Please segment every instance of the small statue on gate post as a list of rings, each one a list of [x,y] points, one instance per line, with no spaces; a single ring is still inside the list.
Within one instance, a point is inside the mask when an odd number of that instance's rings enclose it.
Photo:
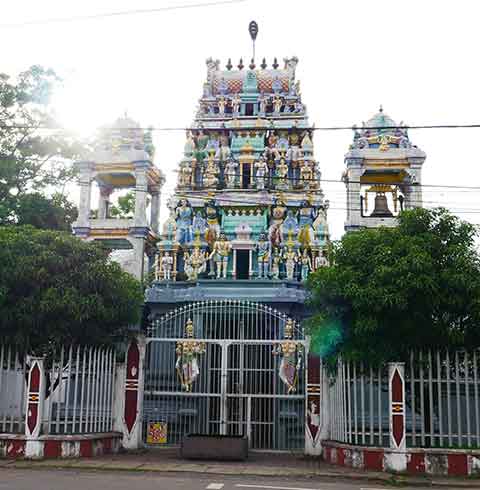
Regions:
[[[175,367],[183,390],[187,392],[191,392],[193,383],[200,373],[198,362],[198,355],[206,353],[206,346],[204,342],[200,342],[194,338],[194,328],[192,320],[190,318],[185,325],[185,334],[186,340],[177,341],[176,350],[177,357]]]

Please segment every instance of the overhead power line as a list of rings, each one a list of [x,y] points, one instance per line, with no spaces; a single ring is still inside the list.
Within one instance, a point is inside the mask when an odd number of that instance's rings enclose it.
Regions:
[[[207,2],[195,4],[189,4],[148,9],[140,9],[124,11],[110,12],[87,15],[42,19],[35,20],[17,23],[0,24],[0,28],[12,28],[36,25],[85,21],[104,18],[125,16],[146,14],[163,12],[167,11],[178,10],[216,6],[231,4],[242,3],[249,0],[222,0],[224,1]]]

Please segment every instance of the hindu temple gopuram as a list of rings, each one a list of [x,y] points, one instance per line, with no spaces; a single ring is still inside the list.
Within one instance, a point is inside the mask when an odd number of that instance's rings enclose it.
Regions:
[[[207,74],[198,108],[190,131],[186,134],[184,152],[178,165],[176,194],[169,199],[170,216],[163,226],[156,271],[156,282],[148,292],[147,301],[153,310],[168,308],[173,304],[208,299],[247,299],[271,303],[285,303],[284,308],[290,312],[303,307],[303,283],[311,271],[327,264],[326,250],[328,239],[326,215],[328,203],[324,198],[320,185],[320,170],[314,156],[311,128],[295,75],[298,59],[284,59],[284,66],[280,67],[276,59],[270,68],[264,60],[260,66],[239,64],[235,70],[230,60],[224,70],[217,61],[207,60]]]

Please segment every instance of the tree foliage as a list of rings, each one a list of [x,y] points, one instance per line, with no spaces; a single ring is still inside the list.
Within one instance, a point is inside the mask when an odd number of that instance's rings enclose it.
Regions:
[[[66,185],[74,178],[74,171],[71,164],[72,159],[78,158],[82,150],[82,145],[66,133],[45,129],[57,126],[50,101],[53,91],[60,81],[54,71],[38,66],[33,66],[13,80],[6,74],[0,74],[0,224],[18,223],[20,208],[24,211],[29,202],[25,196],[34,193],[50,201],[50,206],[44,201],[39,213],[46,207],[51,212],[51,207],[60,208],[64,207],[65,199],[57,200],[47,197],[51,192],[60,192],[64,197]],[[49,219],[39,219],[43,223],[48,223]],[[67,214],[71,204],[64,209]],[[65,227],[62,222],[61,229]]]
[[[67,233],[39,230],[29,226],[5,226],[0,228],[0,331],[2,340],[22,345],[25,349],[40,354],[50,350],[61,344],[95,344],[112,342],[125,334],[129,325],[135,324],[139,319],[143,297],[141,285],[133,276],[121,270],[118,264],[108,259],[108,253],[95,244],[83,242]]]
[[[331,267],[322,269],[309,276],[308,287],[311,293],[310,303],[314,314],[309,324],[318,351],[331,356],[340,353],[345,357],[364,361],[405,360],[410,349],[427,348],[455,348],[480,346],[480,258],[474,242],[476,234],[474,226],[453,216],[446,209],[418,209],[402,212],[397,228],[367,229],[346,235],[333,247]]]

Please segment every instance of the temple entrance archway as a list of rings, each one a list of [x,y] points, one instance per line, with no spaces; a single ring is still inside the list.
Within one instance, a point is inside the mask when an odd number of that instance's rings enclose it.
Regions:
[[[305,360],[307,355],[304,333],[296,322],[273,308],[249,301],[221,300],[188,304],[152,320],[148,333],[145,366],[144,423],[143,431],[145,444],[180,445],[183,435],[196,433],[207,434],[244,435],[248,437],[251,450],[303,450],[305,426]]]

